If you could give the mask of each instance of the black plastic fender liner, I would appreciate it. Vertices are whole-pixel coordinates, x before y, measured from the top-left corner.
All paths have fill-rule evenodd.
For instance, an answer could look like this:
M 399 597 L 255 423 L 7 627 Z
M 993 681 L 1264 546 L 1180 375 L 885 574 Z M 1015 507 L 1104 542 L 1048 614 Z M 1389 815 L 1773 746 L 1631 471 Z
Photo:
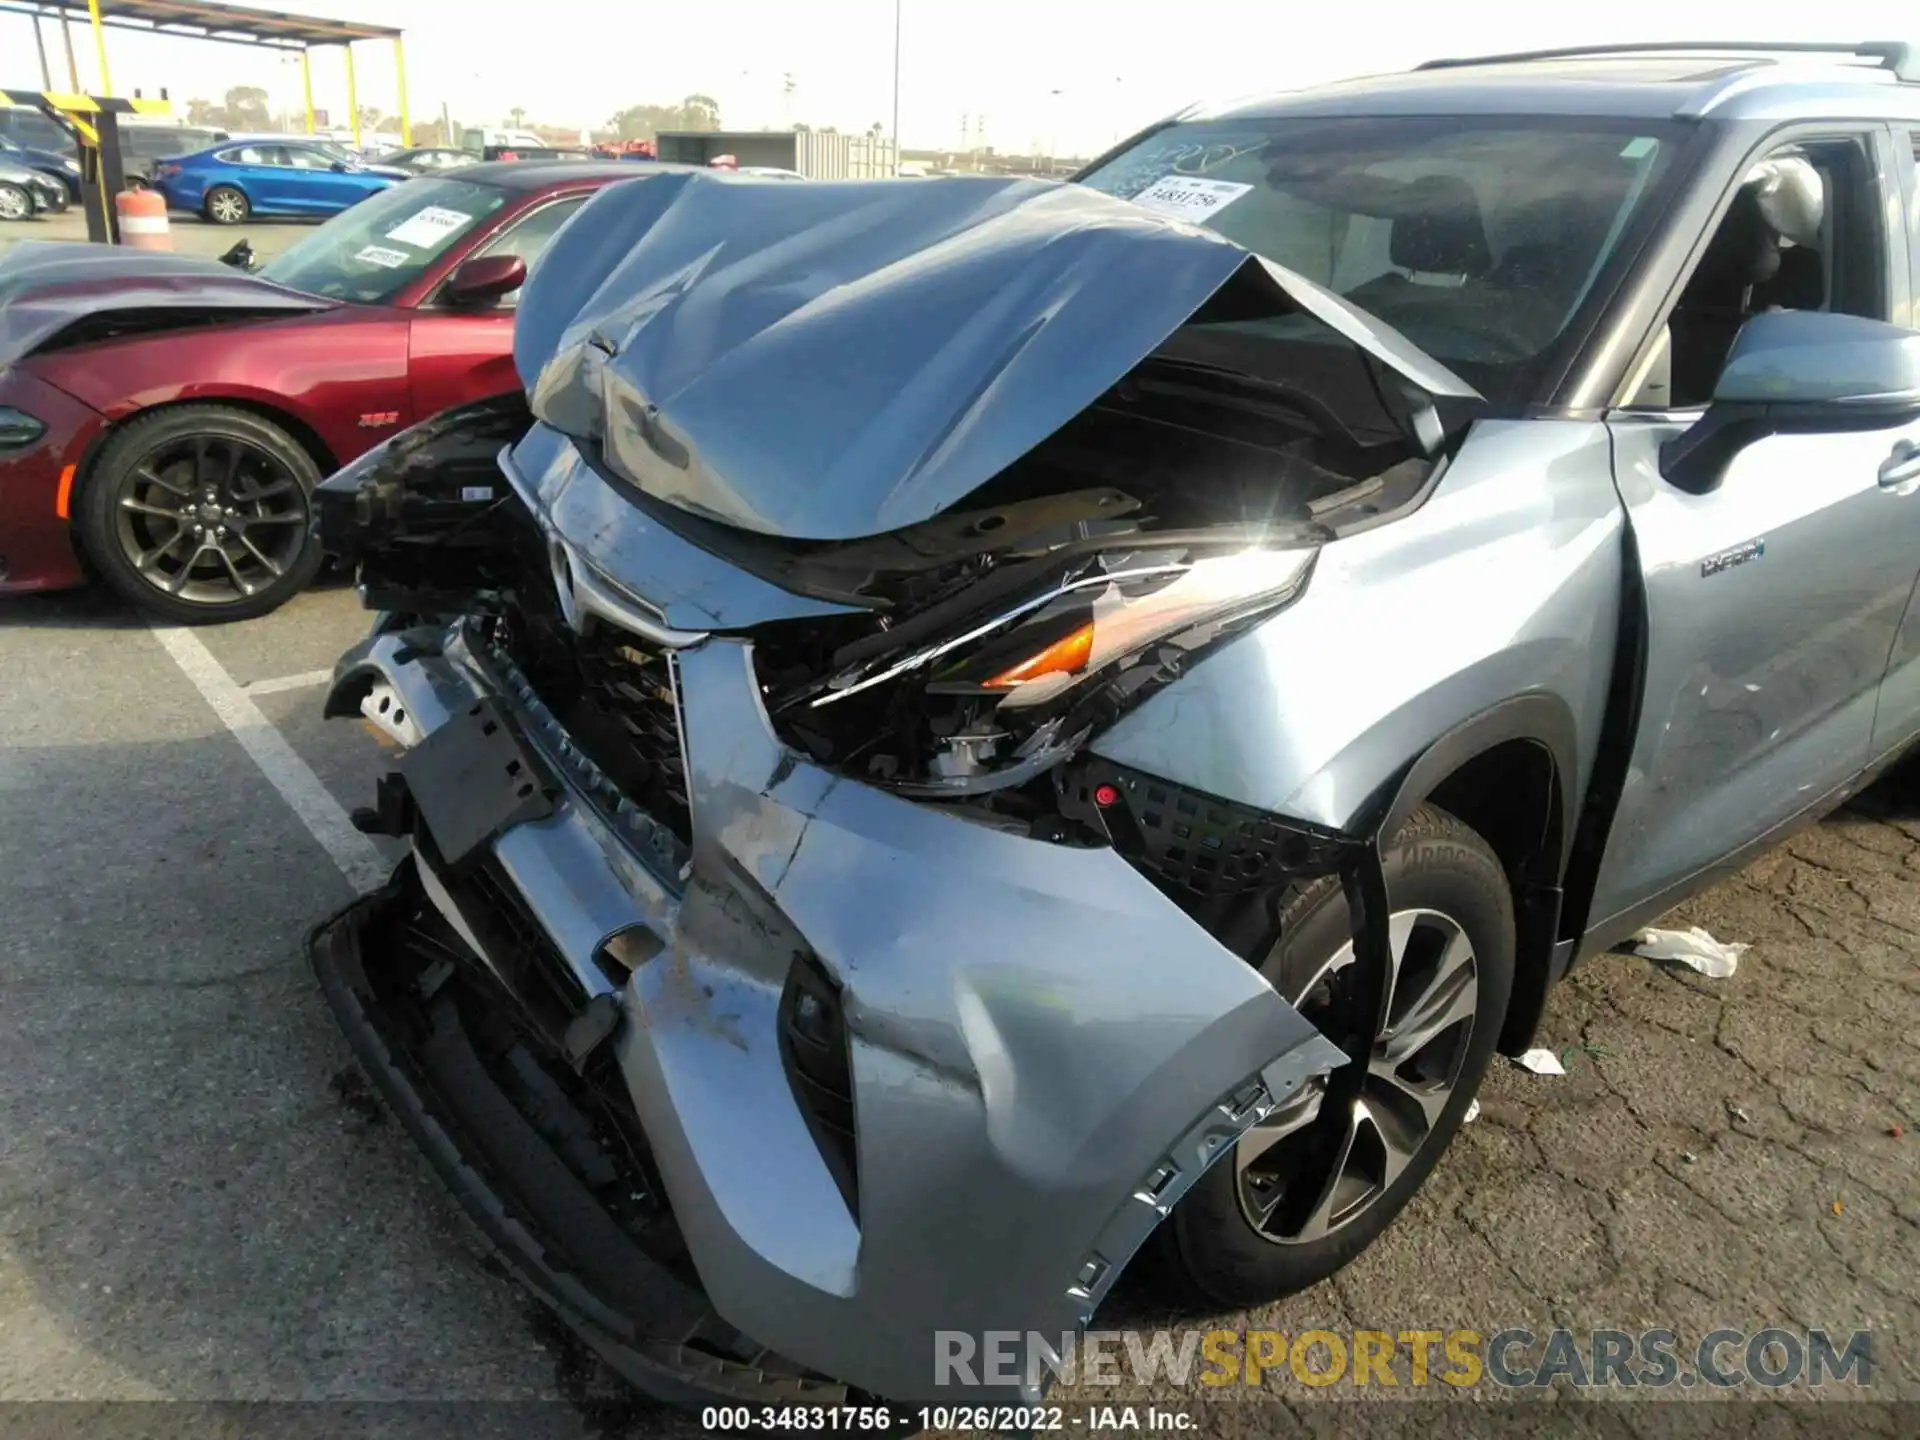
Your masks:
M 702 1295 L 638 1250 L 493 1083 L 459 1026 L 439 1023 L 416 1054 L 391 1038 L 381 1021 L 377 988 L 367 979 L 368 945 L 398 908 L 421 897 L 410 857 L 386 887 L 351 904 L 309 931 L 306 948 L 320 987 L 361 1065 L 490 1248 L 530 1290 L 626 1379 L 652 1398 L 680 1406 L 723 1403 L 839 1405 L 853 1398 L 840 1384 L 764 1370 L 688 1344 L 703 1334 L 732 1333 Z M 568 1264 L 592 1265 L 600 1290 L 616 1293 L 630 1312 L 618 1313 L 569 1273 Z M 563 1235 L 564 1255 L 535 1228 Z

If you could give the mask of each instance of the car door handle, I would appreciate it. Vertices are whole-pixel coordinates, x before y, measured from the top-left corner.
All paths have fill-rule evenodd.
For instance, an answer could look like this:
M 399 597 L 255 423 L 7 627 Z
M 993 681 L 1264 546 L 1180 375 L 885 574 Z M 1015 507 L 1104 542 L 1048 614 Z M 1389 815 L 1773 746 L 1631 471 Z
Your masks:
M 1904 439 L 1895 444 L 1890 455 L 1881 465 L 1878 472 L 1878 484 L 1884 488 L 1896 488 L 1916 480 L 1920 480 L 1920 442 Z

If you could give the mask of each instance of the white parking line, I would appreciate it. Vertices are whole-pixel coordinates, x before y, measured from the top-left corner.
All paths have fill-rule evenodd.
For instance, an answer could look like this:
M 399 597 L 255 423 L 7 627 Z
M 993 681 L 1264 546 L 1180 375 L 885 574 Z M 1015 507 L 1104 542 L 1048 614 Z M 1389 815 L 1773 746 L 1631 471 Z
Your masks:
M 317 687 L 331 680 L 333 671 L 324 669 L 254 681 L 240 688 L 249 697 Z
M 348 815 L 306 763 L 190 629 L 154 625 L 152 633 L 218 717 L 353 886 L 364 894 L 384 884 L 391 868 L 370 840 L 354 828 Z

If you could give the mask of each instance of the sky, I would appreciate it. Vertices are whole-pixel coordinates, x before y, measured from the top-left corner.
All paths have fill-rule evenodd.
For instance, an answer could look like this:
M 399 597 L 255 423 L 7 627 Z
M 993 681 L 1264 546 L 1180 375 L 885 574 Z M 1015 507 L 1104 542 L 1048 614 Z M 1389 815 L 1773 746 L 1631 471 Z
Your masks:
M 1384 0 L 1307 4 L 1276 0 L 681 0 L 678 4 L 609 0 L 378 0 L 274 0 L 273 8 L 403 27 L 413 114 L 438 115 L 444 103 L 457 124 L 500 123 L 516 105 L 537 123 L 595 125 L 631 103 L 674 103 L 689 92 L 714 96 L 729 128 L 893 125 L 896 9 L 899 15 L 899 134 L 909 150 L 988 145 L 1010 152 L 1089 154 L 1186 103 L 1304 86 L 1341 77 L 1397 69 L 1437 56 L 1605 41 L 1752 37 L 1783 40 L 1920 38 L 1911 6 L 1894 0 L 1835 0 L 1787 9 L 1720 0 L 1614 0 L 1609 6 L 1522 10 L 1517 4 Z M 118 93 L 167 88 L 176 104 L 245 83 L 267 88 L 276 111 L 301 105 L 298 61 L 237 46 L 108 30 L 108 65 Z M 361 105 L 397 109 L 392 46 L 364 41 L 354 52 Z M 38 80 L 31 20 L 0 12 L 0 83 Z M 346 123 L 345 73 L 338 51 L 314 53 L 315 102 Z M 76 24 L 74 38 L 83 88 L 98 88 L 92 36 Z M 47 24 L 47 44 L 58 87 L 66 64 L 56 25 Z

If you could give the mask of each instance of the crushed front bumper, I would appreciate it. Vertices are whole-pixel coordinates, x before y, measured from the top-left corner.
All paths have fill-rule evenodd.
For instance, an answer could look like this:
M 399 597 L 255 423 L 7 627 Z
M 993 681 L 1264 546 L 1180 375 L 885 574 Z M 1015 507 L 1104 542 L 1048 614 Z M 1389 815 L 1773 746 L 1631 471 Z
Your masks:
M 691 816 L 690 846 L 667 845 L 658 825 L 616 796 L 516 674 L 457 625 L 443 633 L 375 634 L 340 662 L 328 713 L 368 714 L 404 746 L 501 714 L 555 785 L 555 802 L 530 812 L 475 792 L 503 782 L 468 769 L 444 796 L 418 795 L 418 813 L 503 816 L 473 849 L 504 885 L 585 1007 L 618 1013 L 606 1033 L 706 1297 L 730 1325 L 801 1364 L 892 1400 L 958 1398 L 936 1384 L 941 1333 L 1041 1335 L 1053 1347 L 1082 1328 L 1120 1269 L 1194 1180 L 1299 1084 L 1345 1061 L 1341 1052 L 1114 852 L 1037 842 L 894 797 L 819 769 L 781 745 L 763 710 L 748 643 L 713 637 L 671 652 Z M 799 971 L 827 981 L 800 1005 L 838 1007 L 831 1034 L 849 1083 L 850 1114 L 826 1115 L 791 1041 Z M 506 974 L 509 957 L 489 956 L 431 842 L 415 848 L 426 892 L 492 968 Z M 1016 1402 L 1038 1397 L 1037 1376 L 986 1374 L 968 1398 Z

